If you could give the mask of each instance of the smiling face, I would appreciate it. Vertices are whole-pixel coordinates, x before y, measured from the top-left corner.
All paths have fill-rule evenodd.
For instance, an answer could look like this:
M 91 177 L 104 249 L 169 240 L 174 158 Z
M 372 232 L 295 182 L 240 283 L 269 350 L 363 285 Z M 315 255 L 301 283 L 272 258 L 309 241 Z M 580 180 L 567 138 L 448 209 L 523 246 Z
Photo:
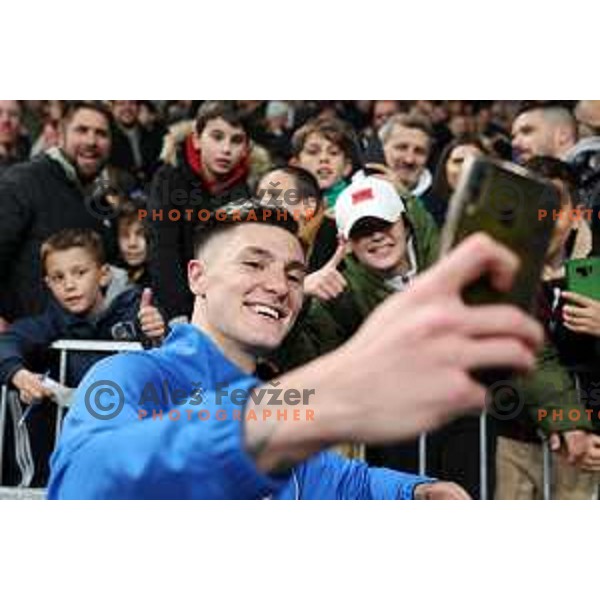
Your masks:
M 80 178 L 84 181 L 90 181 L 96 177 L 108 161 L 111 148 L 111 140 L 110 127 L 107 119 L 101 112 L 85 108 L 76 111 L 65 125 L 62 134 L 61 147 L 65 155 L 76 169 Z
M 81 315 L 94 314 L 100 310 L 103 300 L 102 287 L 108 284 L 109 274 L 107 265 L 99 265 L 90 252 L 80 247 L 74 247 L 63 250 L 55 250 L 49 253 L 45 261 L 46 282 L 55 298 L 64 309 L 73 314 Z
M 402 218 L 392 224 L 379 218 L 367 217 L 357 222 L 350 232 L 350 247 L 357 260 L 364 265 L 386 276 L 397 275 L 404 272 L 408 264 L 407 258 L 406 229 Z
M 279 346 L 293 325 L 302 305 L 305 268 L 305 256 L 297 238 L 282 228 L 267 224 L 245 223 L 216 232 L 199 253 L 199 257 L 188 264 L 189 287 L 196 297 L 193 322 L 213 339 L 230 359 L 243 368 L 251 370 L 257 357 L 271 351 Z
M 297 165 L 311 172 L 317 179 L 321 190 L 328 190 L 345 177 L 349 175 L 351 168 L 350 160 L 346 156 L 340 146 L 330 141 L 322 135 L 316 132 L 310 134 L 306 139 L 304 145 L 297 158 Z
M 391 168 L 398 177 L 402 184 L 410 190 L 416 186 L 425 167 L 429 153 L 430 141 L 428 135 L 419 129 L 406 127 L 397 123 L 391 131 L 384 145 L 384 152 L 386 164 Z
M 238 164 L 247 153 L 249 149 L 249 141 L 247 135 L 242 127 L 230 125 L 227 121 L 219 117 L 208 121 L 200 135 L 195 137 L 194 141 L 197 149 L 201 152 L 203 172 L 208 178 L 215 179 L 226 177 Z
M 112 104 L 112 110 L 115 121 L 124 128 L 128 129 L 135 126 L 138 121 L 140 106 L 138 100 L 114 100 Z

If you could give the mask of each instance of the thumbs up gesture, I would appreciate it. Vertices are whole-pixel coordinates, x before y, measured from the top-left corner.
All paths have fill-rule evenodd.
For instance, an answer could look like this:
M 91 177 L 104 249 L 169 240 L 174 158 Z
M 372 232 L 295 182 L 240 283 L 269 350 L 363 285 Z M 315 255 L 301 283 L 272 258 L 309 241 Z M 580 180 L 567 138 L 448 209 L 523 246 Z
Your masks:
M 327 301 L 332 300 L 341 294 L 348 285 L 343 275 L 338 271 L 338 267 L 348 252 L 347 242 L 340 238 L 338 241 L 338 246 L 332 258 L 319 270 L 307 276 L 304 281 L 304 291 L 306 295 L 315 297 L 323 301 Z
M 138 315 L 138 319 L 140 323 L 141 329 L 145 336 L 154 340 L 162 340 L 165 334 L 165 323 L 163 318 L 158 309 L 152 304 L 153 300 L 152 290 L 149 288 L 145 288 L 142 293 Z

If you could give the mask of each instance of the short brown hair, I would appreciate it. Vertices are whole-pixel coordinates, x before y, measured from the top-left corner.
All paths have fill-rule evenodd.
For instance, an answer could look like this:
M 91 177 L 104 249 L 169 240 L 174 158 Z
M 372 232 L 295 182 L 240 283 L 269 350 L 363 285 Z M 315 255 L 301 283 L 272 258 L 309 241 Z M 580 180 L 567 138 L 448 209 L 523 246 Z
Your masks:
M 128 226 L 134 222 L 138 221 L 143 224 L 143 220 L 139 219 L 139 210 L 141 207 L 129 198 L 121 198 L 119 204 L 117 216 L 117 224 L 119 225 L 123 224 Z
M 357 142 L 353 130 L 344 122 L 339 119 L 330 117 L 319 117 L 308 122 L 297 130 L 294 134 L 292 140 L 292 150 L 293 156 L 297 158 L 302 151 L 309 136 L 316 133 L 322 136 L 331 143 L 337 145 L 342 151 L 348 160 L 354 162 L 357 151 Z
M 423 132 L 429 138 L 430 145 L 433 137 L 433 129 L 430 121 L 424 116 L 416 114 L 403 113 L 401 114 L 393 115 L 382 127 L 379 134 L 380 139 L 383 144 L 385 144 L 389 138 L 395 126 L 400 126 L 409 129 L 415 129 Z
M 106 262 L 103 242 L 99 234 L 93 230 L 87 229 L 64 229 L 52 235 L 41 245 L 40 252 L 40 257 L 43 274 L 46 274 L 46 263 L 49 256 L 53 253 L 59 251 L 64 251 L 73 248 L 81 248 L 88 252 L 95 262 L 101 266 Z
M 200 135 L 210 120 L 221 118 L 231 126 L 242 128 L 248 136 L 247 128 L 244 121 L 242 112 L 237 107 L 234 101 L 205 101 L 198 110 L 195 122 L 195 129 L 197 134 Z
M 102 115 L 106 119 L 110 133 L 112 135 L 114 124 L 114 119 L 109 107 L 105 103 L 97 101 L 88 101 L 76 100 L 68 103 L 63 118 L 63 124 L 67 125 L 77 112 L 84 109 L 94 111 Z

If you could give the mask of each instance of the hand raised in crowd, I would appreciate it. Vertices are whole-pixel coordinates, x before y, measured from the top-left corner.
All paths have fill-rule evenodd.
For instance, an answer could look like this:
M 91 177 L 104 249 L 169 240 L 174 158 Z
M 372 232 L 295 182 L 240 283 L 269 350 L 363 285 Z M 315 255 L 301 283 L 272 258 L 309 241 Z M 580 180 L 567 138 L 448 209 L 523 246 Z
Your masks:
M 582 457 L 580 463 L 581 468 L 587 471 L 600 471 L 600 436 L 595 434 L 590 433 L 588 436 L 587 452 Z
M 561 436 L 557 433 L 552 433 L 550 437 L 550 449 L 555 452 L 562 452 L 565 456 L 570 464 L 579 464 L 585 457 L 588 450 L 589 440 L 589 433 L 580 430 L 564 431 Z
M 365 168 L 375 171 L 374 175 L 388 181 L 394 185 L 399 195 L 405 195 L 409 192 L 406 187 L 399 178 L 397 174 L 389 167 L 386 165 L 378 163 L 365 163 Z
M 42 375 L 32 372 L 25 368 L 21 368 L 12 376 L 11 383 L 19 390 L 20 394 L 21 400 L 27 404 L 31 404 L 32 402 L 53 396 L 53 392 L 47 388 L 42 383 Z
M 164 320 L 159 310 L 153 304 L 152 290 L 149 288 L 145 288 L 142 293 L 138 318 L 142 332 L 149 338 L 154 340 L 158 340 L 164 337 L 166 329 Z
M 600 302 L 582 295 L 573 292 L 563 291 L 561 295 L 568 302 L 563 309 L 563 317 L 565 326 L 570 330 L 574 332 L 600 336 Z
M 417 485 L 414 491 L 414 500 L 469 500 L 473 498 L 459 485 L 453 482 L 439 481 L 440 482 L 425 483 Z
M 313 296 L 323 301 L 333 300 L 345 290 L 347 283 L 343 275 L 338 271 L 338 267 L 348 252 L 347 244 L 344 240 L 340 239 L 336 250 L 332 257 L 322 268 L 306 277 L 304 281 L 304 293 L 308 296 Z

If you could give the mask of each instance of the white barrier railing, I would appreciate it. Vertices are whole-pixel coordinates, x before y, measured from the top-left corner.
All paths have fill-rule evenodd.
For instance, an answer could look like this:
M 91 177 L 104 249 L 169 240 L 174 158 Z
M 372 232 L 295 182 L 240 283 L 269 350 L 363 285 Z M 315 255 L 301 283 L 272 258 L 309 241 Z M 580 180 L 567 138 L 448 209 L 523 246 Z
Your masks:
M 59 384 L 66 385 L 67 378 L 68 352 L 97 352 L 109 354 L 130 351 L 138 351 L 143 349 L 139 342 L 123 342 L 92 340 L 58 340 L 51 345 L 51 349 L 59 352 Z M 0 394 L 0 499 L 7 498 L 15 499 L 22 498 L 32 498 L 43 497 L 44 491 L 27 488 L 19 488 L 1 487 L 4 459 L 4 440 L 7 421 L 9 387 L 3 384 Z M 59 438 L 65 409 L 57 404 L 57 409 L 55 425 L 55 446 Z M 31 493 L 25 493 L 24 489 L 29 489 Z

